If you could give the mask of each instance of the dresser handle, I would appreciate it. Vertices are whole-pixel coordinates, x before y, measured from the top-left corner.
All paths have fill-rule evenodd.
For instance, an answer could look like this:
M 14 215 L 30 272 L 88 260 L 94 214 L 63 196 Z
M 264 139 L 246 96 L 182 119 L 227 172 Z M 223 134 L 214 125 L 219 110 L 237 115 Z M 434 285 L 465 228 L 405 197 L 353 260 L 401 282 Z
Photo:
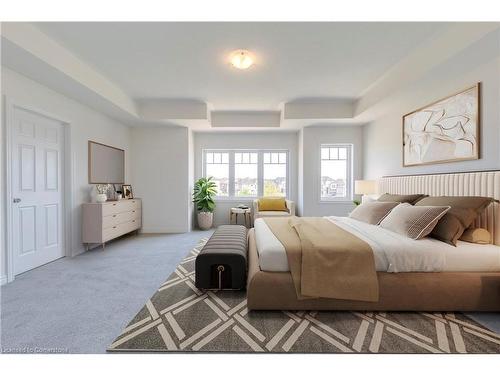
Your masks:
M 113 217 L 116 217 L 118 215 L 113 215 Z
M 135 220 L 131 221 L 133 222 L 137 221 Z
M 116 206 L 116 203 L 113 203 L 113 206 Z
M 116 226 L 113 226 L 113 229 L 116 229 Z

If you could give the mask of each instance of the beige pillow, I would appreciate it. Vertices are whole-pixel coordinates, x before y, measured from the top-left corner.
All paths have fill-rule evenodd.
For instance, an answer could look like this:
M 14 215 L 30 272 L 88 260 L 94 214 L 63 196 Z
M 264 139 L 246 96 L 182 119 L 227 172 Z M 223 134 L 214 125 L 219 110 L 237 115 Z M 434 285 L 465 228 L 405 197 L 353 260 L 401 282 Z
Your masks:
M 402 195 L 385 193 L 386 194 L 384 194 L 378 198 L 378 201 L 385 202 L 392 202 L 409 203 L 413 205 L 420 200 L 426 197 L 428 197 L 428 195 L 422 194 Z
M 450 208 L 449 206 L 442 207 L 434 206 L 413 206 L 407 203 L 401 203 L 390 212 L 387 216 L 379 225 L 384 228 L 413 239 L 418 240 L 428 235 L 436 225 L 441 217 L 445 215 Z
M 363 203 L 355 208 L 349 215 L 353 219 L 375 225 L 379 224 L 390 211 L 400 203 L 394 202 L 366 202 L 368 203 Z
M 452 245 L 456 246 L 457 240 L 461 237 L 463 233 L 486 208 L 489 204 L 493 202 L 493 198 L 485 197 L 447 196 L 439 196 L 437 197 L 426 197 L 416 203 L 415 206 L 450 206 L 451 208 L 438 223 L 432 231 L 431 236 L 432 237 Z
M 488 230 L 487 230 L 483 228 L 471 228 L 466 230 L 460 238 L 460 240 L 473 243 L 480 244 L 490 244 L 491 242 L 491 235 Z

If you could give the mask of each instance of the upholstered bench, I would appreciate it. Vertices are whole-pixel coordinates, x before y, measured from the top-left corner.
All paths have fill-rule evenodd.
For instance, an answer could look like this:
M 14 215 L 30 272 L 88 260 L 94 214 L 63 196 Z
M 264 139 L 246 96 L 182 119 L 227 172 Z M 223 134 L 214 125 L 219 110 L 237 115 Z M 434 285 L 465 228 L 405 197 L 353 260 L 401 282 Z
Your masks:
M 198 289 L 242 289 L 246 287 L 247 271 L 247 227 L 240 225 L 221 225 L 216 230 L 200 252 L 195 261 L 195 284 Z

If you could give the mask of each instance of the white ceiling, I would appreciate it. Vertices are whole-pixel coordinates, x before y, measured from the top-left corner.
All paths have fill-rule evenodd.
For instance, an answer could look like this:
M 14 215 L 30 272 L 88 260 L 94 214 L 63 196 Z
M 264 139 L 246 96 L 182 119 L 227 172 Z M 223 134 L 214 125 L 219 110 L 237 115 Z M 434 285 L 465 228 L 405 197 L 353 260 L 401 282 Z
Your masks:
M 447 25 L 442 23 L 200 23 L 66 23 L 35 23 L 36 27 L 108 78 L 133 99 L 138 101 L 156 98 L 188 98 L 207 102 L 215 110 L 278 110 L 281 103 L 302 98 L 356 98 L 388 70 L 417 46 L 422 44 Z M 240 71 L 229 66 L 227 58 L 230 51 L 242 48 L 251 50 L 257 57 L 256 65 L 247 71 Z

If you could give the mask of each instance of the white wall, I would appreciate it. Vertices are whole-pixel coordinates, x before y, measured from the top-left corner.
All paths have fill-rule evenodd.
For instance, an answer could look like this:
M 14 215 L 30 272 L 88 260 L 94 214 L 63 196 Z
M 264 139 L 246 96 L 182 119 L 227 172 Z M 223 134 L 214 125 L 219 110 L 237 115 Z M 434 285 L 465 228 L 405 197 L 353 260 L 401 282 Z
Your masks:
M 304 208 L 303 196 L 304 178 L 304 147 L 303 149 L 304 130 L 302 129 L 297 133 L 298 141 L 297 145 L 298 149 L 297 151 L 298 157 L 298 161 L 297 168 L 298 166 L 297 177 L 297 199 L 296 212 L 297 216 L 302 216 Z
M 364 177 L 371 179 L 386 175 L 431 173 L 495 169 L 500 168 L 500 96 L 500 31 L 493 32 L 431 71 L 423 77 L 406 88 L 394 93 L 378 106 L 384 107 L 378 111 L 384 114 L 365 127 L 364 142 Z M 477 83 L 482 82 L 482 99 L 481 156 L 480 160 L 422 166 L 402 167 L 402 116 L 429 103 Z
M 189 147 L 189 129 L 182 127 L 137 127 L 132 130 L 132 146 L 134 158 L 131 162 L 131 167 L 133 172 L 134 190 L 135 195 L 143 199 L 143 224 L 142 233 L 180 233 L 189 231 L 191 226 L 190 210 Z
M 188 130 L 188 221 L 190 229 L 194 227 L 193 222 L 194 224 L 194 204 L 192 201 L 192 195 L 194 183 L 195 154 L 194 147 L 194 133 L 192 130 Z
M 297 132 L 224 132 L 208 133 L 198 132 L 194 134 L 194 143 L 195 179 L 202 177 L 202 153 L 203 149 L 284 149 L 289 150 L 289 189 L 290 199 L 297 201 L 297 172 L 298 168 L 297 151 Z M 247 201 L 242 200 L 220 201 L 219 199 L 214 215 L 215 226 L 225 224 L 229 222 L 229 209 L 240 203 L 252 203 Z
M 128 127 L 47 88 L 9 69 L 2 67 L 2 95 L 15 104 L 32 108 L 50 114 L 56 118 L 70 123 L 71 133 L 70 145 L 71 149 L 71 163 L 73 170 L 71 178 L 73 186 L 73 200 L 71 211 L 72 243 L 70 244 L 72 254 L 75 255 L 85 250 L 81 241 L 81 204 L 89 201 L 91 185 L 88 185 L 88 139 L 111 145 L 125 150 L 125 177 L 130 183 L 130 147 L 131 133 Z M 5 163 L 2 163 L 2 200 L 5 201 L 5 178 L 6 174 Z M 5 265 L 6 255 L 2 249 L 2 276 L 5 275 L 6 269 Z M 2 212 L 1 222 L 5 224 L 5 208 Z M 5 140 L 2 136 L 2 147 L 5 151 Z M 5 134 L 5 117 L 3 119 L 3 134 Z M 1 237 L 5 239 L 4 232 Z M 2 231 L 6 230 L 2 225 Z M 1 247 L 5 250 L 5 244 Z
M 304 128 L 302 132 L 302 145 L 303 163 L 302 180 L 303 184 L 302 189 L 303 193 L 301 215 L 304 216 L 345 216 L 352 210 L 354 206 L 352 202 L 320 202 L 320 148 L 321 144 L 335 143 L 345 143 L 353 145 L 353 180 L 360 179 L 362 175 L 363 146 L 363 128 L 360 126 L 349 125 L 343 126 L 333 126 L 313 126 Z

